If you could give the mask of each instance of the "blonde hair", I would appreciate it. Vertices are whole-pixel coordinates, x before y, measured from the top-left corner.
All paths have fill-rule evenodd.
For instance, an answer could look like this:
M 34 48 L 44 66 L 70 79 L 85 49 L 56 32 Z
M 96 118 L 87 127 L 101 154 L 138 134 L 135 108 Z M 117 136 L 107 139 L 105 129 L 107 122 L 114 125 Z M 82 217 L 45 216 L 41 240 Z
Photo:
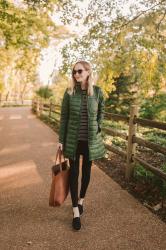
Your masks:
M 93 86 L 95 83 L 93 74 L 92 69 L 92 68 L 89 62 L 82 60 L 77 61 L 73 66 L 72 69 L 72 77 L 70 81 L 70 83 L 68 87 L 68 90 L 67 91 L 70 95 L 75 94 L 75 86 L 77 81 L 76 80 L 74 77 L 73 72 L 74 68 L 78 63 L 82 64 L 85 70 L 89 70 L 90 73 L 87 79 L 87 86 L 88 84 L 87 90 L 87 94 L 91 96 L 93 95 Z

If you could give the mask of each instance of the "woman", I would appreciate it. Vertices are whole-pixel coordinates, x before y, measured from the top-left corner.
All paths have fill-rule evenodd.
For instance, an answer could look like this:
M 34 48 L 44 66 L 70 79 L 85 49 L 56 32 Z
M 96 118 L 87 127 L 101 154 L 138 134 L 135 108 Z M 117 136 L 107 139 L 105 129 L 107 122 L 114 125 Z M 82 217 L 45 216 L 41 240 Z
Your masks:
M 74 229 L 79 230 L 81 227 L 81 223 L 80 216 L 83 212 L 83 202 L 87 189 L 90 180 L 92 161 L 105 156 L 106 151 L 101 134 L 101 128 L 104 115 L 104 98 L 103 93 L 100 87 L 94 85 L 91 66 L 87 61 L 77 61 L 72 70 L 72 84 L 65 91 L 62 102 L 59 135 L 59 142 L 58 147 L 60 147 L 65 157 L 69 159 L 70 167 L 70 176 L 69 180 L 73 211 L 73 216 L 72 225 Z M 78 188 L 79 166 L 79 158 L 81 153 L 83 157 L 82 166 L 82 171 L 81 188 L 79 198 L 78 197 Z

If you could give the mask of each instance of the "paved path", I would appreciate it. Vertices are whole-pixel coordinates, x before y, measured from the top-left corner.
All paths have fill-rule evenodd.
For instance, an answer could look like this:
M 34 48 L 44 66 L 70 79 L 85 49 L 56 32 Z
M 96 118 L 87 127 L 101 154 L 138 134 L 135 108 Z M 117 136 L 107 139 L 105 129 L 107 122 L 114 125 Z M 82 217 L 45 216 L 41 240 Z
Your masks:
M 84 202 L 84 213 L 81 218 L 82 223 L 82 227 L 80 231 L 73 231 L 71 226 L 72 216 L 71 198 L 69 194 L 66 200 L 61 207 L 53 208 L 48 206 L 48 199 L 51 177 L 50 168 L 55 157 L 55 151 L 58 139 L 58 135 L 45 124 L 34 116 L 29 107 L 0 108 L 0 250 L 14 250 L 30 249 L 37 250 L 41 249 L 46 250 L 57 250 L 78 249 L 93 250 L 97 249 L 102 250 L 166 250 L 166 225 L 161 221 L 145 207 L 143 206 L 125 190 L 124 190 L 101 170 L 94 163 L 92 167 L 91 181 L 89 185 L 86 198 Z M 79 180 L 79 189 L 80 187 L 81 174 Z

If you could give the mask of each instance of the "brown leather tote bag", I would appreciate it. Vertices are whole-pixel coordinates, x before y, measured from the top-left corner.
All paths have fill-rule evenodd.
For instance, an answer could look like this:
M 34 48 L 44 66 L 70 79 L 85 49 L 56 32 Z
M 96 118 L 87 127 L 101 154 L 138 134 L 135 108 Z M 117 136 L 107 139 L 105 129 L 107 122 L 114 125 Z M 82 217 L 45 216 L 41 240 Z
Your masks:
M 52 171 L 52 180 L 49 198 L 49 206 L 54 206 L 52 207 L 60 206 L 65 200 L 66 199 L 69 192 L 69 172 L 70 166 L 69 168 L 68 160 L 65 160 L 65 157 L 63 162 L 61 161 L 62 159 L 62 151 L 60 147 L 59 147 L 57 151 L 56 156 L 55 164 L 51 167 Z M 57 162 L 58 155 L 59 157 L 59 161 L 58 165 L 56 162 Z M 64 155 L 63 156 L 64 158 Z

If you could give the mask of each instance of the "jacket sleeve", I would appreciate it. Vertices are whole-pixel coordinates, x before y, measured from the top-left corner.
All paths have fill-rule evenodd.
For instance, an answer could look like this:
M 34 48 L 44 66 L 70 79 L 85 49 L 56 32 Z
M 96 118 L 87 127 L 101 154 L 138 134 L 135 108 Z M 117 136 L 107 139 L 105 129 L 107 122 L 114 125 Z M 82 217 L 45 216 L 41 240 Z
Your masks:
M 59 143 L 60 143 L 64 144 L 65 142 L 65 138 L 66 134 L 67 126 L 69 115 L 69 94 L 67 92 L 67 88 L 64 93 L 63 100 L 62 98 L 61 110 L 60 119 L 59 136 Z
M 102 90 L 99 86 L 99 95 L 98 110 L 97 118 L 98 124 L 98 132 L 101 132 L 101 129 L 103 122 L 104 117 L 105 105 L 104 95 Z

